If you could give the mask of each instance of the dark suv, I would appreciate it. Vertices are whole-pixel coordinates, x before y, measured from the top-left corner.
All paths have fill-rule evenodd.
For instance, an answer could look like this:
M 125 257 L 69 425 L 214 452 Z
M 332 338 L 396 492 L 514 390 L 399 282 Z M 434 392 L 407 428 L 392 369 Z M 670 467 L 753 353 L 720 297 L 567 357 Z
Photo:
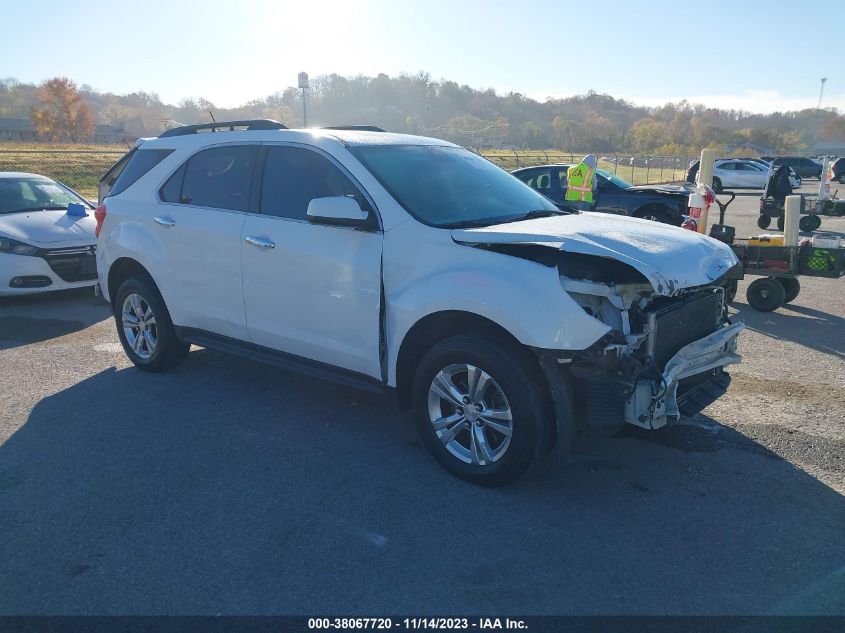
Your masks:
M 593 211 L 618 214 L 647 219 L 677 226 L 681 224 L 687 212 L 688 197 L 691 192 L 691 188 L 675 185 L 653 185 L 635 186 L 607 170 L 596 169 L 597 185 Z M 511 173 L 523 182 L 544 195 L 560 208 L 567 208 L 564 198 L 567 187 L 567 164 L 529 167 L 516 170 Z
M 776 167 L 786 163 L 800 178 L 821 178 L 822 167 L 819 163 L 806 157 L 788 156 L 775 157 L 771 156 L 763 156 L 762 159 L 773 164 Z

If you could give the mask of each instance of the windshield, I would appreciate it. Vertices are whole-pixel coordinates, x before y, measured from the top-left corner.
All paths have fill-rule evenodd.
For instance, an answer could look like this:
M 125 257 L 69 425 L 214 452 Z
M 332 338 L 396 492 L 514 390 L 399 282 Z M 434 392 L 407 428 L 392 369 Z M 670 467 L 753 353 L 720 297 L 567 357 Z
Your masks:
M 615 185 L 623 189 L 627 189 L 633 187 L 633 185 L 622 178 L 613 173 L 603 169 L 596 169 L 597 173 L 605 178 Z
M 512 221 L 531 215 L 562 213 L 559 209 L 546 198 L 487 160 L 463 148 L 444 146 L 422 146 L 380 145 L 353 147 L 349 149 L 409 213 L 424 224 L 439 227 L 477 226 Z
M 70 203 L 82 204 L 87 208 L 91 207 L 86 201 L 59 183 L 45 178 L 22 177 L 20 178 L 0 178 L 0 214 L 28 211 L 51 209 L 66 209 Z

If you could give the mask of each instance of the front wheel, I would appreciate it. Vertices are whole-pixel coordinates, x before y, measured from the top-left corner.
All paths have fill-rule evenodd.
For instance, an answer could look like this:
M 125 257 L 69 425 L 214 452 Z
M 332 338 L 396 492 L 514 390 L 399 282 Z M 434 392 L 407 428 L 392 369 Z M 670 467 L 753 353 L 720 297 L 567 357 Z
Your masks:
M 837 181 L 841 184 L 845 184 L 845 172 L 842 173 L 837 176 Z
M 766 215 L 759 215 L 757 222 L 757 226 L 762 229 L 766 229 L 770 226 L 771 222 L 771 217 Z
M 167 309 L 158 291 L 148 279 L 141 277 L 133 277 L 124 281 L 120 286 L 114 298 L 114 314 L 119 338 L 126 354 L 135 366 L 145 371 L 156 372 L 171 368 L 183 360 L 191 347 L 178 339 Z
M 424 443 L 440 464 L 454 475 L 479 485 L 498 486 L 511 482 L 524 473 L 538 457 L 546 454 L 554 440 L 554 414 L 542 373 L 525 351 L 502 339 L 475 332 L 448 338 L 436 344 L 421 360 L 415 374 L 413 386 L 413 401 L 417 426 Z

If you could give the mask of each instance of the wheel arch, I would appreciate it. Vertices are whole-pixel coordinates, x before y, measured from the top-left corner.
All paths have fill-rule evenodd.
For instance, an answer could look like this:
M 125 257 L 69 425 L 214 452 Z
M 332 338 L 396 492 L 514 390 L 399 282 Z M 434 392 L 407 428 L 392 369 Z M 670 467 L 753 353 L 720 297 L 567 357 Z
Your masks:
M 107 282 L 109 297 L 112 303 L 114 302 L 116 293 L 121 284 L 127 279 L 133 276 L 141 276 L 145 278 L 158 290 L 158 286 L 155 283 L 152 276 L 146 268 L 136 260 L 130 257 L 120 257 L 113 262 L 109 269 Z
M 396 364 L 396 388 L 400 407 L 405 410 L 411 406 L 411 388 L 415 368 L 422 357 L 434 344 L 448 337 L 469 332 L 480 332 L 496 337 L 524 353 L 527 362 L 539 365 L 536 356 L 510 332 L 506 328 L 483 316 L 470 312 L 459 310 L 445 310 L 429 314 L 419 320 L 406 333 L 399 347 Z

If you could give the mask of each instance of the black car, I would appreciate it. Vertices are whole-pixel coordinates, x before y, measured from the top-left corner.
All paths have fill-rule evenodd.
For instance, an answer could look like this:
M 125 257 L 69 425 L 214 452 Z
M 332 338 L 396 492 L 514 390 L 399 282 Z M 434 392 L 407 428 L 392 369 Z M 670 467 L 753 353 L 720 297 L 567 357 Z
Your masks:
M 838 158 L 832 161 L 830 166 L 831 180 L 845 185 L 845 158 Z
M 763 156 L 761 159 L 771 163 L 776 167 L 786 163 L 800 178 L 821 178 L 822 167 L 819 163 L 806 157 L 790 156 L 782 156 L 778 157 L 770 156 Z
M 658 185 L 634 186 L 609 171 L 597 169 L 597 190 L 594 199 L 593 211 L 620 214 L 657 221 L 678 226 L 687 212 L 688 195 L 693 191 L 688 187 L 673 185 Z M 544 195 L 561 208 L 566 208 L 564 197 L 567 186 L 567 170 L 570 165 L 545 165 L 514 170 L 512 174 L 531 187 Z

